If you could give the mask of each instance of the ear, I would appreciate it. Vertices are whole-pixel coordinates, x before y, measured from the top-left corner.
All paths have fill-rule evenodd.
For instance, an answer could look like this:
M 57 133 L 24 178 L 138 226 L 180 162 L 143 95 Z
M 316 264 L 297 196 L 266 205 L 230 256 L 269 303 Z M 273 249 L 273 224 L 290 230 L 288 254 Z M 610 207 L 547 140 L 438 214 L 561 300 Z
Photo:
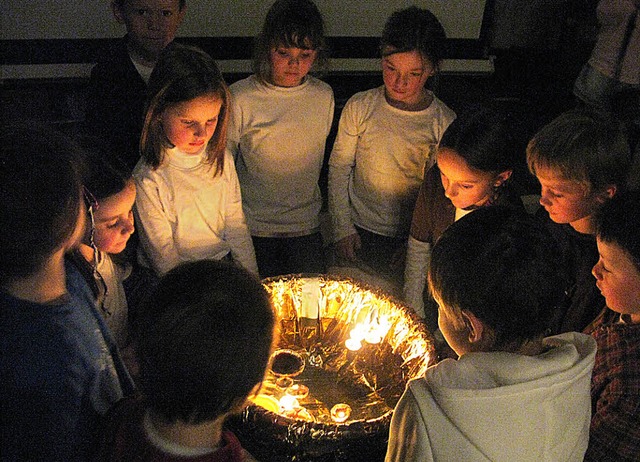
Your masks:
M 601 204 L 603 204 L 614 197 L 617 191 L 617 186 L 615 185 L 608 185 L 604 188 L 598 194 L 597 192 L 596 200 Z
M 512 174 L 512 170 L 505 170 L 497 175 L 494 179 L 494 187 L 498 187 L 500 186 L 509 179 Z
M 123 24 L 125 23 L 124 14 L 124 13 L 114 0 L 111 3 L 112 12 L 114 17 L 118 23 Z
M 486 329 L 482 321 L 474 315 L 474 314 L 467 310 L 462 310 L 462 314 L 463 320 L 467 329 L 468 335 L 468 340 L 471 345 L 478 345 L 483 339 L 483 335 Z

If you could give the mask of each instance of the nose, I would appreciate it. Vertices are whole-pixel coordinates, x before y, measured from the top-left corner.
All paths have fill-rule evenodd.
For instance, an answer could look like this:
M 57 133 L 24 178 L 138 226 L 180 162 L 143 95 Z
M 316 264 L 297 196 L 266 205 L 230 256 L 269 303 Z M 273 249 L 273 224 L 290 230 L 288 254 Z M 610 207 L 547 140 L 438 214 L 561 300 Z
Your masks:
M 445 185 L 445 197 L 450 198 L 457 196 L 458 187 L 457 189 L 457 187 L 454 183 L 450 182 L 449 183 Z
M 160 30 L 161 28 L 162 13 L 160 12 L 151 12 L 147 20 L 147 28 L 150 30 Z
M 201 124 L 196 124 L 194 128 L 193 134 L 198 137 L 201 137 L 205 135 L 206 133 L 206 127 Z
M 599 281 L 602 279 L 601 262 L 599 259 L 598 261 L 593 267 L 591 272 L 598 282 Z
M 541 191 L 541 196 L 539 201 L 542 206 L 547 206 L 551 205 L 551 202 L 548 196 L 548 191 L 547 191 L 543 188 Z
M 131 235 L 134 231 L 135 230 L 134 221 L 133 215 L 132 215 L 126 219 L 123 224 L 122 230 L 122 234 L 126 234 Z
M 288 64 L 292 66 L 297 65 L 299 64 L 300 60 L 298 57 L 295 57 L 293 56 L 289 58 Z

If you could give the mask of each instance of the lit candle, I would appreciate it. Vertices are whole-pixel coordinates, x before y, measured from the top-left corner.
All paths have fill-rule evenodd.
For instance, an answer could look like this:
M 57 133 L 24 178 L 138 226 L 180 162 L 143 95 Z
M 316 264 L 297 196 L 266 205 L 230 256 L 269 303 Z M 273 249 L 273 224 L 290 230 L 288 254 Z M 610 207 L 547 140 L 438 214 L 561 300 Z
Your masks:
M 366 334 L 366 330 L 365 326 L 361 323 L 359 323 L 351 330 L 350 335 L 350 337 L 355 340 L 359 342 L 363 340 L 364 339 Z
M 380 328 L 372 326 L 367 333 L 364 339 L 367 342 L 371 344 L 377 344 L 381 342 L 382 338 L 382 333 Z
M 291 411 L 300 407 L 299 401 L 296 397 L 286 394 L 280 398 L 279 403 L 281 411 Z
M 340 403 L 333 406 L 330 412 L 332 420 L 337 423 L 342 423 L 346 421 L 349 417 L 351 412 L 351 408 L 348 404 Z
M 352 351 L 356 351 L 360 349 L 362 346 L 361 341 L 353 338 L 350 338 L 345 341 L 345 344 L 346 348 Z
M 307 397 L 309 393 L 309 389 L 306 385 L 302 384 L 293 384 L 286 389 L 286 394 L 287 394 L 296 398 L 299 400 Z

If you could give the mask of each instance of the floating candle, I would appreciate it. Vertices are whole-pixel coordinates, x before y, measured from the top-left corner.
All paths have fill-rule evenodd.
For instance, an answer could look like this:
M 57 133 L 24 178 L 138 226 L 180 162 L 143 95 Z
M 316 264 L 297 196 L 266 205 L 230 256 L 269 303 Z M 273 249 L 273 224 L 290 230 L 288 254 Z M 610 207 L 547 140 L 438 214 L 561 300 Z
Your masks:
M 351 413 L 351 408 L 348 404 L 340 403 L 333 406 L 330 412 L 332 420 L 337 423 L 342 423 L 346 421 L 349 417 Z
M 306 385 L 302 384 L 293 384 L 286 389 L 286 394 L 294 397 L 299 400 L 303 399 L 307 397 L 309 393 L 309 389 Z
M 345 341 L 345 344 L 346 348 L 352 351 L 356 351 L 360 349 L 362 345 L 361 341 L 353 338 L 350 338 Z
M 283 411 L 290 411 L 301 407 L 297 398 L 291 395 L 286 394 L 280 398 L 279 402 L 280 410 Z

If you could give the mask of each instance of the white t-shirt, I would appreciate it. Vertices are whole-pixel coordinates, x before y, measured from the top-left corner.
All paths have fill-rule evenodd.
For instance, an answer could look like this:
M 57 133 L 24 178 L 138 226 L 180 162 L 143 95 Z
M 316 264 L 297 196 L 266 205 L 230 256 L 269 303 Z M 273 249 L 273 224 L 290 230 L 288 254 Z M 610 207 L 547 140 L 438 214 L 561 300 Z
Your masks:
M 232 105 L 228 136 L 228 149 L 235 159 L 243 198 L 243 205 L 251 235 L 269 237 L 312 234 L 319 226 L 319 216 L 322 200 L 318 182 L 324 159 L 326 139 L 330 131 L 333 119 L 334 107 L 333 91 L 329 85 L 311 76 L 298 86 L 285 88 L 262 83 L 254 75 L 231 85 Z
M 455 113 L 435 96 L 428 108 L 420 111 L 408 111 L 395 108 L 386 101 L 384 86 L 358 93 L 348 100 L 341 115 L 337 136 L 329 161 L 329 204 L 335 241 L 355 233 L 354 224 L 369 231 L 385 236 L 404 237 L 408 235 L 416 199 L 425 172 L 435 161 L 436 149 L 445 130 L 455 117 Z

